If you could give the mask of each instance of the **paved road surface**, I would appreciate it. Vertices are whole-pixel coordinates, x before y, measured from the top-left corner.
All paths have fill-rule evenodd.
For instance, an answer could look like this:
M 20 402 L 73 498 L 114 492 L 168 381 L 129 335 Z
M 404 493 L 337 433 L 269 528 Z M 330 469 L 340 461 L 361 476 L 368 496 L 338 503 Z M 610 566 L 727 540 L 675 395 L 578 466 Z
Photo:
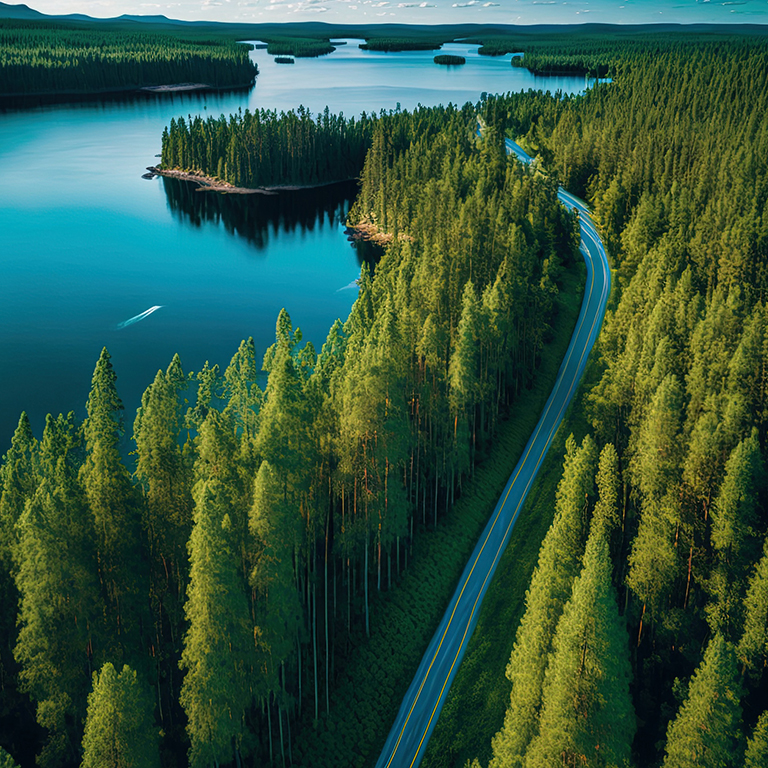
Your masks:
M 455 593 L 409 688 L 377 764 L 377 768 L 413 768 L 419 765 L 447 694 L 477 621 L 481 603 L 533 481 L 583 373 L 589 353 L 601 327 L 610 288 L 610 270 L 604 248 L 584 202 L 560 188 L 558 196 L 565 206 L 579 211 L 582 243 L 581 249 L 587 268 L 585 295 L 576 327 L 555 384 L 538 423 L 461 577 Z M 529 163 L 533 160 L 514 142 L 506 140 L 508 154 L 514 153 L 522 162 Z

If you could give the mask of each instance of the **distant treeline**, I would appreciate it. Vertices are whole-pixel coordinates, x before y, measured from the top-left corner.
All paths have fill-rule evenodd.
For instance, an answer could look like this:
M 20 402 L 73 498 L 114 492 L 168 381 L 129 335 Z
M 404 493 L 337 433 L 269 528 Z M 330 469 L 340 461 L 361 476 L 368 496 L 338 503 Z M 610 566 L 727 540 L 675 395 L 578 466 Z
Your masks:
M 397 52 L 400 51 L 436 50 L 442 47 L 444 41 L 440 40 L 428 40 L 408 38 L 368 38 L 365 43 L 359 44 L 359 48 L 365 50 Z
M 163 133 L 161 167 L 201 172 L 239 186 L 252 188 L 275 185 L 309 185 L 349 179 L 359 175 L 370 143 L 376 118 L 363 115 L 357 120 L 329 113 L 327 109 L 315 119 L 308 110 L 300 106 L 297 111 L 281 112 L 263 110 L 213 118 L 194 117 L 174 119 Z
M 301 58 L 309 58 L 322 56 L 332 53 L 335 49 L 328 39 L 273 37 L 266 37 L 264 38 L 268 45 L 267 51 L 270 55 L 279 56 L 293 56 Z
M 122 407 L 109 354 L 104 349 L 95 368 L 84 423 L 71 416 L 49 417 L 39 442 L 24 414 L 0 469 L 0 736 L 13 754 L 32 745 L 43 768 L 132 764 L 177 766 L 283 763 L 317 768 L 351 766 L 382 737 L 389 724 L 331 700 L 337 687 L 348 685 L 347 670 L 358 640 L 368 634 L 371 593 L 394 587 L 423 528 L 438 526 L 521 388 L 530 383 L 549 326 L 558 272 L 576 253 L 575 222 L 558 203 L 553 182 L 508 160 L 499 133 L 477 140 L 474 107 L 387 114 L 369 123 L 373 133 L 352 221 L 388 235 L 390 242 L 373 275 L 363 268 L 359 295 L 346 322 L 335 322 L 319 356 L 283 310 L 277 320 L 275 344 L 262 355 L 244 340 L 225 370 L 207 364 L 194 376 L 184 371 L 177 355 L 149 384 L 133 423 L 131 472 L 121 457 Z M 355 684 L 363 699 L 397 705 L 388 660 L 398 653 L 397 634 L 413 634 L 409 621 L 391 616 L 392 645 L 378 661 L 377 674 Z M 341 132 L 346 123 L 326 114 L 326 122 Z M 293 129 L 299 116 L 273 117 Z M 265 389 L 257 383 L 261 367 L 269 373 Z
M 152 33 L 129 33 L 53 27 L 0 19 L 0 94 L 22 95 L 40 93 L 83 93 L 126 89 L 159 85 L 196 82 L 219 88 L 249 86 L 259 71 L 248 55 L 250 46 L 223 40 L 193 41 L 176 36 Z

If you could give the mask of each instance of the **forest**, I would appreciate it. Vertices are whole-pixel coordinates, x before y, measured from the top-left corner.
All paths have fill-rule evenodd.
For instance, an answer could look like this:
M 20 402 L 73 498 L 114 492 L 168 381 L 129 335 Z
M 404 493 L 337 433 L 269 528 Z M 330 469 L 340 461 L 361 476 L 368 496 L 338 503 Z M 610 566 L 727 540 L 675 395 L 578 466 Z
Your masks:
M 457 678 L 456 697 L 445 710 L 474 711 L 483 699 L 499 698 L 506 703 L 484 721 L 486 732 L 467 733 L 454 716 L 439 727 L 425 761 L 428 765 L 546 766 L 554 764 L 663 766 L 763 766 L 768 764 L 768 691 L 764 671 L 768 657 L 768 556 L 765 445 L 768 422 L 768 327 L 766 321 L 768 270 L 767 167 L 768 47 L 760 40 L 740 40 L 727 44 L 676 44 L 662 56 L 618 47 L 610 57 L 622 64 L 612 85 L 593 88 L 581 96 L 556 98 L 532 93 L 487 98 L 485 118 L 522 143 L 561 184 L 591 202 L 612 258 L 617 284 L 598 344 L 598 355 L 569 423 L 578 434 L 567 443 L 560 482 L 552 496 L 552 524 L 535 559 L 519 621 L 508 627 L 506 658 L 483 683 Z M 469 650 L 465 664 L 476 676 L 487 635 Z
M 0 19 L 0 95 L 107 92 L 178 83 L 203 83 L 216 88 L 248 87 L 257 75 L 257 67 L 249 58 L 250 46 L 223 39 L 185 39 L 178 35 L 142 32 L 127 33 L 90 28 L 82 29 L 31 22 Z
M 462 565 L 453 532 L 476 522 L 462 507 L 505 416 L 524 423 L 521 406 L 553 336 L 559 295 L 576 266 L 577 225 L 556 202 L 557 183 L 589 201 L 613 262 L 614 292 L 590 369 L 563 428 L 562 452 L 540 479 L 540 536 L 529 536 L 520 558 L 503 561 L 522 583 L 517 594 L 489 592 L 498 633 L 485 633 L 482 616 L 423 765 L 533 768 L 552 765 L 756 768 L 768 764 L 768 533 L 765 454 L 768 431 L 768 46 L 762 37 L 741 34 L 592 40 L 588 35 L 548 42 L 488 37 L 486 53 L 519 50 L 533 70 L 606 72 L 613 80 L 575 96 L 528 93 L 488 96 L 477 107 L 421 109 L 346 120 L 332 115 L 245 113 L 226 118 L 175 120 L 164 135 L 163 162 L 237 182 L 277 179 L 332 147 L 362 183 L 348 223 L 383 246 L 381 257 L 361 274 L 359 297 L 347 321 L 335 323 L 318 355 L 281 312 L 274 345 L 263 353 L 244 340 L 228 367 L 185 372 L 177 357 L 149 385 L 134 420 L 124 415 L 107 349 L 96 364 L 85 420 L 51 415 L 41 436 L 23 414 L 0 473 L 0 766 L 37 763 L 45 768 L 125 760 L 139 765 L 286 764 L 313 767 L 372 764 L 399 702 L 395 671 L 402 653 L 416 669 L 428 603 L 405 606 L 415 577 L 439 603 Z M 512 137 L 538 158 L 530 171 L 504 156 L 503 135 Z M 450 553 L 429 572 L 419 567 L 429 550 Z M 334 176 L 312 163 L 303 184 Z M 482 142 L 474 134 L 478 111 L 487 126 Z M 338 137 L 349 130 L 355 138 L 347 155 Z
M 162 135 L 161 170 L 174 169 L 197 172 L 229 182 L 236 186 L 253 188 L 284 185 L 312 185 L 352 179 L 359 176 L 372 138 L 376 117 L 363 115 L 358 119 L 331 114 L 327 109 L 316 117 L 303 107 L 285 113 L 265 110 L 251 111 L 215 118 L 194 117 L 173 119 Z
M 261 354 L 245 339 L 224 371 L 216 365 L 186 373 L 178 356 L 148 385 L 135 419 L 125 418 L 109 353 L 104 348 L 95 368 L 84 422 L 69 415 L 49 416 L 40 440 L 24 413 L 0 468 L 1 744 L 19 761 L 48 767 L 111 764 L 203 766 L 237 764 L 341 765 L 332 750 L 314 744 L 319 729 L 351 758 L 372 729 L 371 750 L 386 725 L 342 717 L 329 701 L 344 684 L 358 647 L 382 621 L 370 608 L 405 576 L 421 539 L 440 528 L 475 471 L 500 420 L 531 383 L 550 330 L 559 275 L 576 262 L 576 221 L 558 204 L 554 182 L 508 160 L 498 131 L 476 138 L 476 109 L 469 105 L 382 114 L 372 125 L 371 145 L 359 169 L 362 184 L 349 223 L 388 234 L 389 244 L 373 269 L 362 267 L 359 296 L 347 320 L 335 322 L 319 355 L 283 310 L 277 319 L 275 343 Z M 387 616 L 393 655 L 415 631 L 406 615 L 398 622 Z M 371 701 L 386 672 L 382 675 L 358 688 Z M 286 114 L 273 123 L 289 133 L 302 126 Z M 264 388 L 257 383 L 261 369 L 269 374 Z

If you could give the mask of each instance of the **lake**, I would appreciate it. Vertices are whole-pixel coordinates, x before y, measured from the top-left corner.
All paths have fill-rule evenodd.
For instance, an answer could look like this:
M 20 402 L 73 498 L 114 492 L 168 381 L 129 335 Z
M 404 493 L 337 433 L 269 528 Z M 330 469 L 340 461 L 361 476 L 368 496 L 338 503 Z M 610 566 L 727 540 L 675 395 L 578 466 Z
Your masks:
M 241 108 L 286 110 L 302 104 L 316 113 L 327 107 L 350 117 L 364 111 L 478 101 L 481 93 L 541 89 L 580 92 L 588 85 L 583 77 L 538 77 L 510 65 L 510 57 L 480 57 L 473 46 L 450 44 L 442 51 L 467 57 L 463 67 L 435 66 L 432 52 L 389 53 L 361 51 L 353 40 L 328 56 L 279 66 L 264 50 L 252 51 L 260 71 L 254 88 L 241 92 L 132 96 L 28 108 L 0 107 L 0 454 L 6 451 L 21 410 L 26 410 L 39 438 L 46 414 L 73 411 L 84 417 L 91 376 L 101 348 L 106 345 L 112 356 L 129 432 L 142 392 L 178 351 L 186 372 L 199 370 L 206 359 L 225 368 L 243 338 L 254 336 L 258 356 L 273 342 L 276 317 L 282 306 L 319 350 L 334 319 L 346 317 L 355 298 L 360 259 L 343 234 L 343 223 L 356 190 L 355 183 L 277 196 L 214 196 L 169 179 L 142 179 L 146 167 L 156 163 L 163 129 L 175 115 L 228 114 Z M 118 325 L 155 305 L 161 308 L 121 330 Z

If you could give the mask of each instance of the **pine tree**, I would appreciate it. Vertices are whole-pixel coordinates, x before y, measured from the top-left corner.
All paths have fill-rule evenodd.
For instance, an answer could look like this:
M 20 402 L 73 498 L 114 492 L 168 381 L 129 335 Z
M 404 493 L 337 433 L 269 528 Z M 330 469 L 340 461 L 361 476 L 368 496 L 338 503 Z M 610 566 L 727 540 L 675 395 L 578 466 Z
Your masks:
M 154 723 L 152 697 L 150 691 L 140 683 L 135 671 L 126 665 L 118 675 L 111 662 L 106 662 L 100 672 L 93 673 L 93 689 L 88 698 L 88 708 L 82 747 L 83 753 L 81 768 L 104 768 L 109 765 L 118 768 L 160 768 L 159 732 Z
M 629 766 L 632 742 L 636 726 L 629 688 L 631 676 L 626 628 L 619 614 L 611 576 L 612 569 L 602 524 L 598 520 L 587 544 L 582 572 L 574 583 L 572 596 L 565 608 L 557 627 L 543 689 L 539 729 L 526 754 L 524 764 L 526 768 L 548 768 L 553 765 L 597 767 Z
M 744 601 L 744 630 L 737 647 L 737 653 L 740 660 L 747 669 L 755 676 L 760 676 L 768 661 L 768 537 L 764 542 L 763 555 L 755 567 L 750 579 L 748 588 Z
M 707 606 L 707 616 L 713 632 L 722 632 L 727 638 L 736 634 L 741 624 L 740 608 L 743 597 L 745 579 L 748 568 L 756 559 L 756 537 L 753 531 L 757 524 L 758 490 L 762 486 L 763 464 L 756 428 L 750 438 L 739 443 L 732 452 L 726 464 L 725 477 L 711 510 L 712 522 L 711 539 L 716 559 L 710 582 L 711 601 Z
M 520 624 L 506 673 L 513 686 L 503 727 L 493 739 L 493 757 L 488 768 L 508 768 L 521 766 L 528 747 L 538 730 L 538 720 L 547 661 L 552 645 L 552 639 L 563 609 L 571 594 L 573 582 L 577 575 L 584 547 L 587 510 L 594 483 L 596 452 L 595 444 L 588 435 L 578 449 L 572 436 L 567 440 L 564 470 L 557 492 L 555 518 L 542 544 L 537 565 L 526 598 L 526 611 Z
M 229 421 L 216 410 L 211 410 L 201 428 L 201 454 L 196 471 L 194 525 L 189 543 L 190 581 L 185 611 L 189 624 L 180 665 L 186 671 L 179 699 L 188 719 L 187 731 L 191 742 L 189 757 L 191 768 L 205 768 L 230 762 L 240 752 L 245 731 L 245 714 L 252 701 L 254 686 L 258 686 L 254 646 L 254 631 L 247 600 L 239 550 L 238 536 L 233 525 L 231 515 L 233 504 L 226 453 L 219 448 L 232 438 Z
M 108 351 L 104 348 L 97 363 L 87 404 L 88 416 L 83 425 L 88 456 L 79 474 L 94 519 L 99 572 L 108 613 L 116 640 L 125 649 L 126 644 L 134 650 L 137 643 L 141 611 L 139 599 L 140 572 L 137 543 L 140 539 L 138 506 L 134 490 L 120 454 L 120 438 L 123 433 L 122 414 L 123 406 L 116 389 L 116 377 Z
M 745 755 L 744 768 L 764 768 L 768 763 L 768 711 L 764 711 L 759 717 L 751 736 L 748 740 Z
M 16 583 L 20 597 L 19 612 L 19 633 L 14 654 L 21 667 L 21 685 L 36 703 L 38 723 L 48 731 L 48 738 L 37 761 L 45 768 L 61 765 L 76 757 L 96 644 L 101 640 L 100 624 L 104 611 L 98 587 L 95 554 L 93 547 L 93 525 L 82 490 L 77 481 L 77 466 L 73 456 L 80 450 L 74 434 L 73 417 L 55 419 L 48 417 L 40 449 L 41 483 L 19 521 L 18 569 Z
M 0 768 L 19 768 L 18 764 L 15 761 L 8 752 L 7 752 L 0 746 Z
M 674 720 L 670 723 L 667 732 L 666 755 L 662 768 L 716 768 L 733 765 L 741 746 L 741 687 L 733 647 L 721 635 L 717 635 L 709 642 L 702 661 L 690 681 L 687 696 Z

